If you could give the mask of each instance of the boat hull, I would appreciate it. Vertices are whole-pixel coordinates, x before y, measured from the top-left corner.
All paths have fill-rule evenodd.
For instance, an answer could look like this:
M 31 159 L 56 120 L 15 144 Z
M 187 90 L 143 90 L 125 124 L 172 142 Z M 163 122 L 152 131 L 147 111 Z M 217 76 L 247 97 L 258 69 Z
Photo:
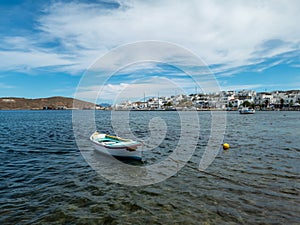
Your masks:
M 92 142 L 96 151 L 105 154 L 110 155 L 115 157 L 122 158 L 138 160 L 142 160 L 142 144 L 140 143 L 124 146 L 119 146 L 115 145 L 114 147 L 110 146 L 105 146 L 97 141 L 94 137 L 95 137 L 95 132 L 90 138 L 90 139 Z
M 101 153 L 109 155 L 116 157 L 132 159 L 138 160 L 142 160 L 142 151 L 137 149 L 134 151 L 130 151 L 125 148 L 116 149 L 112 149 L 106 148 L 102 146 L 100 146 L 95 143 L 94 144 L 95 150 Z
M 240 112 L 240 114 L 254 114 L 256 112 Z
M 242 108 L 244 109 L 239 110 L 240 114 L 254 114 L 255 112 L 255 110 L 254 109 Z

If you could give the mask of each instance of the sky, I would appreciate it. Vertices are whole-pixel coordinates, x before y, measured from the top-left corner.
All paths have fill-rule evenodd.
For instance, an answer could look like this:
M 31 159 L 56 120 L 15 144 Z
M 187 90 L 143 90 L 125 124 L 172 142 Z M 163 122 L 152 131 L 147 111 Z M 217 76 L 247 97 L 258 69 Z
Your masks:
M 177 57 L 177 47 L 188 51 L 199 59 L 205 68 L 216 81 L 220 90 L 235 90 L 250 89 L 258 91 L 266 91 L 300 89 L 300 31 L 298 23 L 299 19 L 300 0 L 260 0 L 246 1 L 230 0 L 226 1 L 212 0 L 191 0 L 187 1 L 171 0 L 160 1 L 156 0 L 149 1 L 79 0 L 51 0 L 47 1 L 25 0 L 1 0 L 0 8 L 0 97 L 14 97 L 37 98 L 55 96 L 76 97 L 88 100 L 97 97 L 97 101 L 110 103 L 118 100 L 137 99 L 153 96 L 171 95 L 183 93 L 189 94 L 205 89 L 205 84 L 196 83 L 202 73 L 201 68 L 183 57 Z M 157 60 L 148 60 L 151 49 L 129 48 L 121 61 L 119 54 L 109 63 L 121 65 L 107 70 L 103 61 L 110 53 L 133 43 L 142 43 L 147 46 L 149 40 L 166 44 L 160 48 L 153 48 L 157 53 L 169 45 L 174 45 L 164 57 L 157 56 Z M 143 55 L 143 61 L 135 61 L 136 54 Z M 86 83 L 81 81 L 89 75 L 90 82 Z M 91 71 L 97 63 L 99 69 Z M 194 74 L 187 74 L 185 68 Z

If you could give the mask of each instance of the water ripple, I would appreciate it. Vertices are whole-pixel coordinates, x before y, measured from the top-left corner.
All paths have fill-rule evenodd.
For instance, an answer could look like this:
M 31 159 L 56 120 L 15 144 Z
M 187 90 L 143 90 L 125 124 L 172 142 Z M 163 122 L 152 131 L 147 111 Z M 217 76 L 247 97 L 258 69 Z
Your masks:
M 209 137 L 210 125 L 210 113 L 200 111 L 199 116 L 201 124 L 200 136 L 194 156 L 178 174 L 160 183 L 142 187 L 128 187 L 112 183 L 98 175 L 84 160 L 76 146 L 72 130 L 71 111 L 0 111 L 0 153 L 1 167 L 0 180 L 0 224 L 175 224 L 300 224 L 299 198 L 300 192 L 299 162 L 300 150 L 297 142 L 299 133 L 299 112 L 278 112 L 261 112 L 248 116 L 242 116 L 236 113 L 228 113 L 227 129 L 224 140 L 233 146 L 229 151 L 220 151 L 212 165 L 203 173 L 197 171 L 200 159 L 205 149 Z M 147 138 L 150 134 L 148 123 L 154 117 L 161 117 L 167 125 L 167 134 L 162 143 L 151 151 L 145 152 L 146 166 L 156 163 L 166 158 L 177 144 L 180 136 L 180 121 L 176 112 L 132 112 L 130 121 L 133 133 L 139 138 Z M 112 134 L 113 130 L 109 122 L 110 112 L 96 112 L 97 127 Z

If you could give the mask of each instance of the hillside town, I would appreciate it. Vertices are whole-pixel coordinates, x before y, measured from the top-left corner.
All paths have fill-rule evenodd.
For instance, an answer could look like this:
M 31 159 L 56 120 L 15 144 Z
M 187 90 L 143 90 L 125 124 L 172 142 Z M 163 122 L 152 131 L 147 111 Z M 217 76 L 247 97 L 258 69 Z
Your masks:
M 265 92 L 258 92 L 251 90 L 243 90 L 241 91 L 222 91 L 218 93 L 204 94 L 206 93 L 188 94 L 190 95 L 181 94 L 168 97 L 150 97 L 146 98 L 142 101 L 132 101 L 128 100 L 124 102 L 115 105 L 103 104 L 95 104 L 71 98 L 59 97 L 42 98 L 38 99 L 12 98 L 0 98 L 0 110 L 22 110 L 26 109 L 35 110 L 62 110 L 71 109 L 110 110 L 167 110 L 197 110 L 201 111 L 210 110 L 223 110 L 234 111 L 244 107 L 252 108 L 256 110 L 289 110 L 300 111 L 300 90 L 279 91 Z M 74 100 L 76 103 L 77 108 L 74 108 Z
M 300 90 L 279 91 L 265 92 L 257 92 L 253 90 L 244 90 L 240 91 L 222 91 L 218 93 L 213 93 L 209 94 L 201 93 L 186 95 L 182 94 L 168 97 L 156 97 L 148 98 L 143 101 L 126 101 L 122 103 L 113 105 L 112 108 L 115 110 L 237 110 L 242 107 L 246 107 L 253 108 L 257 110 L 300 110 Z

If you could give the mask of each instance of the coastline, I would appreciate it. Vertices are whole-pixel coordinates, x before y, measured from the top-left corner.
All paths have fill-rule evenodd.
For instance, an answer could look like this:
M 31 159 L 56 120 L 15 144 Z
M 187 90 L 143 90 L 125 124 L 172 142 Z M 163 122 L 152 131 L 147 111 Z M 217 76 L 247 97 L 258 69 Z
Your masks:
M 86 110 L 107 111 L 124 111 L 145 112 L 163 112 L 184 111 L 190 111 L 209 112 L 213 111 L 234 112 L 239 112 L 239 109 L 230 109 L 232 110 L 216 108 L 204 109 L 184 108 L 172 109 L 173 110 L 167 109 L 115 109 L 111 107 L 107 107 L 107 108 L 102 107 L 96 108 L 97 107 L 83 108 L 46 108 L 48 109 L 42 108 L 1 108 L 0 106 L 0 111 L 65 111 L 82 110 Z M 275 109 L 269 108 L 271 109 L 255 109 L 257 113 L 258 112 L 270 112 L 291 111 L 300 111 L 300 107 L 290 107 L 292 108 Z

